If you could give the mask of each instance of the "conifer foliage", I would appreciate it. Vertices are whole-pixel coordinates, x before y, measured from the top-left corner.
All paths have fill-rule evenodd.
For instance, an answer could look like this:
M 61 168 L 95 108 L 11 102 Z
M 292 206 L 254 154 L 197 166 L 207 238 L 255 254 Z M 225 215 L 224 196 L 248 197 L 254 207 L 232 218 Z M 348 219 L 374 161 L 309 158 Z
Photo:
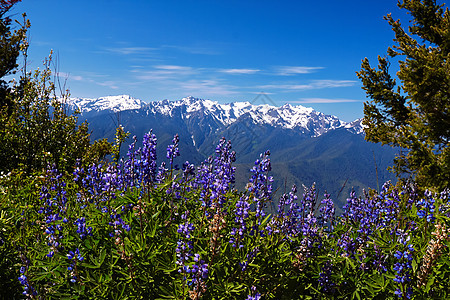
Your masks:
M 395 20 L 390 14 L 385 17 L 395 34 L 394 45 L 388 48 L 386 57 L 378 56 L 378 68 L 372 68 L 367 58 L 363 60 L 361 71 L 357 73 L 363 84 L 363 87 L 371 101 L 365 103 L 363 124 L 367 126 L 365 130 L 367 140 L 404 148 L 405 152 L 396 157 L 394 169 L 397 174 L 408 174 L 416 180 L 420 186 L 440 189 L 448 186 L 450 175 L 450 115 L 450 13 L 445 4 L 440 5 L 434 0 L 405 0 L 398 3 L 399 8 L 407 10 L 412 19 L 411 25 L 405 30 L 399 20 Z M 399 57 L 399 70 L 396 74 L 402 85 L 397 84 L 396 78 L 389 72 L 390 63 L 389 59 Z
M 14 71 L 17 67 L 17 59 L 20 53 L 20 45 L 24 38 L 25 37 L 26 29 L 22 28 L 14 32 L 11 29 L 11 19 L 7 15 L 8 12 L 14 4 L 21 0 L 6 1 L 2 0 L 0 2 L 0 107 L 6 106 L 8 98 L 6 98 L 6 95 L 9 90 L 7 84 L 2 78 Z

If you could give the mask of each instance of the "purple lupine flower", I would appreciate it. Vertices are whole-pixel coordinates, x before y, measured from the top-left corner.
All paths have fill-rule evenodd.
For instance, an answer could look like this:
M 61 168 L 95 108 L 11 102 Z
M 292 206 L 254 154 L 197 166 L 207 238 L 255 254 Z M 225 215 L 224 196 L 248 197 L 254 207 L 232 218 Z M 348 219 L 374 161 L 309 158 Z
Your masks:
M 305 187 L 304 186 L 304 191 L 303 198 L 301 204 L 302 204 L 301 208 L 301 212 L 303 216 L 305 216 L 309 214 L 314 214 L 316 206 L 317 196 L 316 192 L 315 183 L 313 183 L 313 184 L 309 189 Z
M 178 134 L 176 134 L 173 139 L 172 142 L 173 144 L 167 146 L 167 152 L 166 156 L 168 160 L 169 159 L 170 166 L 170 170 L 173 170 L 174 166 L 173 162 L 176 157 L 180 155 L 178 147 L 179 139 L 179 138 Z
M 67 258 L 70 260 L 74 260 L 81 261 L 85 260 L 84 259 L 83 255 L 82 257 L 78 248 L 76 248 L 75 252 L 73 251 L 69 251 L 67 255 Z
M 183 224 L 180 224 L 177 230 L 177 232 L 183 235 L 186 239 L 190 239 L 191 237 L 191 233 L 195 228 L 193 224 L 187 222 Z
M 337 246 L 344 251 L 342 255 L 345 257 L 355 258 L 355 253 L 358 247 L 356 246 L 358 246 L 357 242 L 346 233 L 347 234 L 345 234 L 338 238 Z
M 396 273 L 395 278 L 392 280 L 401 286 L 396 290 L 395 294 L 401 297 L 406 296 L 409 300 L 412 295 L 412 289 L 408 285 L 412 278 L 412 268 L 413 254 L 415 251 L 414 247 L 410 244 L 406 244 L 409 239 L 405 239 L 404 243 L 401 243 L 399 249 L 395 251 L 394 256 L 397 260 L 394 265 L 393 269 Z
M 82 179 L 82 185 L 88 191 L 87 200 L 90 203 L 97 203 L 101 197 L 103 188 L 102 187 L 102 174 L 101 170 L 102 166 L 101 164 L 97 165 L 93 163 L 86 171 L 86 175 Z
M 81 167 L 81 163 L 80 159 L 77 159 L 76 163 L 76 167 L 73 173 L 75 183 L 76 182 L 80 182 L 82 177 L 83 177 L 84 173 L 84 168 Z
M 202 295 L 206 292 L 206 282 L 208 278 L 209 273 L 208 266 L 201 258 L 199 254 L 195 254 L 193 257 L 193 264 L 191 265 L 186 264 L 183 269 L 185 275 L 184 280 L 187 280 L 187 285 L 191 288 L 190 295 L 192 299 L 200 299 Z
M 282 197 L 284 206 L 288 207 L 287 212 L 283 215 L 281 210 L 280 212 L 284 217 L 281 224 L 281 229 L 285 234 L 285 235 L 290 241 L 290 238 L 299 235 L 300 231 L 299 228 L 299 224 L 301 224 L 302 220 L 301 212 L 301 208 L 297 202 L 298 198 L 296 194 L 297 192 L 297 186 L 293 185 L 290 192 L 288 196 Z
M 243 195 L 236 204 L 236 209 L 234 210 L 235 216 L 235 222 L 237 226 L 232 229 L 231 233 L 232 237 L 230 238 L 230 242 L 233 247 L 237 247 L 241 248 L 243 247 L 242 242 L 243 235 L 247 232 L 247 223 L 246 221 L 249 216 L 250 204 L 247 196 Z
M 77 248 L 76 247 L 75 251 L 69 251 L 68 255 L 67 253 L 67 257 L 71 262 L 71 263 L 67 269 L 71 272 L 70 273 L 71 279 L 69 280 L 73 283 L 74 283 L 78 280 L 77 267 L 77 262 L 80 262 L 84 260 L 84 258 L 80 253 L 79 249 Z
M 399 288 L 397 288 L 394 292 L 394 294 L 400 298 L 403 298 L 404 293 L 407 299 L 411 299 L 413 292 L 412 288 L 411 287 L 407 287 L 405 292 L 404 292 Z
M 334 204 L 329 194 L 325 193 L 324 196 L 325 198 L 320 202 L 323 206 L 319 208 L 320 215 L 319 220 L 320 218 L 321 225 L 323 226 L 327 224 L 329 225 L 329 230 L 332 231 L 333 229 L 333 225 L 335 213 L 335 209 Z
M 85 217 L 81 217 L 83 218 L 78 218 L 74 223 L 77 227 L 77 231 L 76 231 L 79 235 L 81 239 L 83 239 L 88 235 L 92 235 L 92 226 L 86 227 L 86 222 Z
M 261 294 L 257 292 L 256 288 L 257 287 L 253 286 L 251 288 L 251 294 L 247 296 L 246 300 L 260 300 L 261 298 Z
M 120 174 L 121 176 L 120 170 L 117 169 L 115 165 L 108 165 L 104 171 L 102 173 L 102 179 L 101 184 L 102 196 L 101 200 L 104 201 L 109 201 L 110 199 L 114 199 L 116 198 L 116 194 L 115 192 L 121 188 L 122 188 L 121 183 Z
M 259 230 L 258 226 L 260 225 L 265 215 L 264 208 L 267 202 L 271 200 L 272 194 L 272 187 L 273 177 L 268 175 L 271 170 L 270 153 L 269 149 L 265 153 L 260 155 L 260 159 L 255 160 L 255 164 L 251 170 L 252 175 L 247 186 L 248 193 L 249 191 L 252 197 L 255 204 L 255 215 L 257 219 L 257 224 L 251 229 L 251 233 L 264 234 L 263 230 Z
M 214 176 L 213 168 L 214 168 L 213 162 L 213 158 L 209 157 L 206 161 L 201 163 L 200 167 L 198 169 L 196 177 L 191 186 L 196 189 L 201 187 L 200 195 L 199 199 L 202 203 L 202 207 L 207 208 L 211 207 L 210 190 L 213 186 Z
M 183 177 L 182 182 L 187 182 L 189 178 L 190 177 L 195 175 L 195 167 L 194 165 L 189 163 L 189 161 L 187 161 L 182 165 Z
M 256 256 L 259 251 L 259 247 L 256 247 L 246 255 L 246 260 L 242 262 L 239 263 L 239 265 L 241 268 L 242 272 L 245 272 L 248 266 Z
M 435 200 L 431 192 L 427 190 L 426 190 L 424 194 L 424 198 L 418 201 L 416 205 L 418 210 L 416 215 L 420 218 L 425 218 L 427 222 L 432 223 L 434 222 L 435 218 L 434 214 L 435 206 Z
M 160 166 L 159 168 L 158 166 L 158 172 L 156 176 L 157 183 L 158 182 L 163 182 L 165 179 L 167 175 L 167 171 L 166 164 L 165 162 L 162 162 Z
M 116 198 L 116 191 L 124 188 L 123 175 L 120 170 L 116 165 L 111 165 L 103 166 L 100 164 L 92 164 L 86 171 L 84 176 L 81 181 L 83 186 L 87 192 L 82 194 L 78 192 L 77 201 L 84 204 L 82 206 L 83 208 L 91 204 L 99 210 L 103 210 L 104 203 Z
M 298 236 L 302 237 L 302 244 L 309 249 L 316 247 L 321 247 L 322 241 L 322 237 L 319 233 L 319 228 L 315 210 L 316 208 L 316 192 L 314 184 L 310 189 L 304 187 L 304 193 L 300 205 L 294 202 L 295 197 L 296 187 L 293 187 L 290 196 L 291 200 L 289 200 L 290 206 L 288 213 L 288 217 L 285 223 L 289 228 L 288 232 L 289 232 L 288 236 Z
M 153 184 L 157 183 L 157 158 L 156 153 L 157 139 L 150 129 L 150 132 L 144 134 L 142 144 L 143 144 L 142 148 L 136 149 L 137 138 L 133 135 L 133 141 L 129 146 L 127 154 L 127 158 L 123 163 L 123 176 L 121 176 L 122 185 L 125 190 L 129 188 L 138 188 L 143 187 L 145 190 L 153 188 Z
M 382 191 L 380 194 L 381 207 L 381 212 L 382 217 L 381 221 L 382 225 L 381 226 L 385 228 L 390 228 L 391 225 L 397 223 L 397 219 L 399 215 L 400 211 L 400 205 L 401 201 L 397 189 L 393 188 L 391 192 L 389 192 L 389 187 L 390 189 L 392 183 L 388 182 L 383 185 Z
M 23 264 L 21 268 L 20 269 L 20 274 L 21 274 L 18 278 L 19 281 L 23 288 L 23 290 L 22 294 L 28 298 L 32 297 L 37 296 L 37 292 L 30 284 L 27 277 L 28 269 L 30 264 L 30 260 L 28 259 L 23 255 L 21 255 L 21 259 Z
M 143 141 L 143 147 L 141 157 L 142 178 L 141 180 L 144 186 L 154 183 L 156 181 L 157 169 L 157 158 L 156 153 L 157 139 L 155 135 L 154 135 L 151 130 L 148 134 L 144 134 Z
M 46 236 L 47 244 L 50 248 L 47 257 L 53 257 L 55 253 L 59 251 L 63 246 L 59 244 L 63 237 L 62 232 L 63 232 L 62 223 L 68 223 L 64 221 L 60 222 L 64 218 L 66 221 L 67 207 L 67 201 L 65 187 L 66 189 L 66 184 L 62 178 L 62 174 L 59 173 L 55 166 L 49 167 L 47 169 L 46 184 L 41 187 L 40 198 L 43 202 L 37 213 L 44 214 L 43 218 L 45 222 L 44 233 Z
M 215 151 L 216 155 L 214 161 L 214 166 L 213 170 L 215 177 L 214 183 L 215 189 L 219 195 L 224 195 L 230 189 L 235 180 L 235 169 L 232 165 L 236 158 L 236 153 L 231 150 L 231 141 L 226 142 L 225 138 L 222 138 L 217 146 Z M 218 201 L 222 205 L 223 198 Z
M 419 197 L 418 196 L 418 190 L 417 185 L 413 184 L 415 183 L 407 182 L 403 187 L 401 194 L 404 195 L 408 195 L 406 209 L 411 209 L 414 204 L 417 203 Z
M 440 194 L 440 199 L 442 204 L 441 204 L 439 208 L 439 212 L 443 214 L 447 217 L 450 217 L 450 190 L 449 188 L 445 188 Z
M 382 248 L 381 250 L 377 245 L 374 245 L 374 249 L 375 253 L 373 255 L 373 268 L 379 272 L 379 273 L 383 273 L 387 272 L 386 261 L 389 255 L 383 254 Z
M 22 274 L 22 275 L 18 277 L 18 279 L 20 283 L 23 287 L 24 290 L 22 294 L 28 297 L 37 295 L 37 293 L 33 287 L 29 284 L 28 279 L 26 275 Z
M 231 150 L 231 142 L 226 142 L 225 138 L 222 138 L 216 148 L 215 157 L 209 157 L 201 166 L 198 171 L 195 179 L 192 183 L 192 187 L 200 190 L 199 200 L 201 200 L 203 216 L 207 217 L 212 234 L 210 241 L 210 246 L 212 250 L 212 256 L 216 255 L 216 251 L 220 247 L 219 242 L 220 231 L 224 228 L 224 216 L 226 212 L 223 208 L 227 199 L 226 195 L 231 188 L 234 181 L 235 168 L 231 165 L 235 160 L 235 152 Z M 233 244 L 233 238 L 230 242 Z M 232 232 L 236 232 L 235 228 Z
M 194 254 L 193 258 L 194 264 L 190 267 L 191 279 L 192 280 L 188 281 L 188 285 L 197 285 L 201 282 L 205 282 L 208 277 L 208 272 L 209 274 L 208 268 L 208 264 L 205 263 L 201 258 L 199 254 Z
M 361 207 L 362 208 L 364 205 L 364 201 L 360 198 L 356 197 L 356 192 L 352 189 L 351 193 L 349 198 L 347 198 L 347 204 L 343 206 L 344 214 L 344 215 L 347 220 L 351 220 L 352 222 L 357 223 L 362 219 L 364 218 Z
M 189 211 L 187 211 L 181 215 L 181 219 L 185 222 L 179 225 L 177 231 L 181 235 L 177 243 L 176 252 L 177 259 L 176 263 L 179 267 L 179 272 L 184 274 L 189 271 L 188 261 L 192 254 L 193 244 L 191 234 L 195 229 L 194 225 L 188 222 Z
M 109 223 L 113 230 L 110 234 L 111 237 L 118 237 L 123 233 L 122 229 L 128 232 L 131 230 L 131 227 L 122 219 L 121 214 L 117 213 L 115 208 L 110 216 L 111 221 Z
M 201 201 L 204 208 L 210 208 L 214 202 L 216 205 L 215 210 L 219 210 L 223 205 L 226 199 L 225 195 L 231 188 L 235 180 L 235 169 L 232 165 L 236 158 L 235 152 L 231 150 L 231 142 L 222 138 L 216 148 L 214 157 L 208 157 L 201 165 L 198 169 L 195 179 L 192 183 L 192 188 L 201 188 L 199 200 Z
M 332 280 L 331 278 L 333 265 L 330 261 L 328 261 L 322 266 L 318 281 L 320 286 L 321 286 L 322 291 L 329 294 L 333 294 L 335 291 L 335 284 Z
M 77 201 L 86 203 L 82 206 L 84 207 L 89 204 L 92 204 L 100 210 L 103 205 L 99 204 L 102 202 L 106 202 L 116 198 L 116 191 L 123 188 L 123 176 L 120 170 L 114 165 L 108 165 L 105 167 L 100 164 L 93 164 L 85 171 L 85 175 L 81 181 L 82 186 L 86 189 L 87 193 L 82 195 L 79 193 Z
M 260 300 L 261 298 L 261 294 L 259 293 L 255 293 L 254 296 L 250 295 L 247 295 L 249 296 L 245 299 L 248 300 Z

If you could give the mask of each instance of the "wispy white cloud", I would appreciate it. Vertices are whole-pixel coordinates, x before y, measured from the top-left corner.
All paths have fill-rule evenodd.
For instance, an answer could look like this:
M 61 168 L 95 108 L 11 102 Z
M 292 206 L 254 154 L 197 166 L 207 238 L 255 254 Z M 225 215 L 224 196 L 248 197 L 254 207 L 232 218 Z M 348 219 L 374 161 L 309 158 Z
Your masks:
M 104 81 L 102 82 L 93 82 L 96 84 L 102 86 L 107 87 L 111 89 L 119 89 L 119 87 L 117 83 L 118 82 L 112 81 Z
M 314 72 L 321 69 L 325 69 L 322 67 L 315 67 L 297 66 L 281 66 L 276 68 L 276 70 L 275 74 L 277 75 L 286 76 L 290 76 L 300 74 L 306 74 Z
M 135 74 L 135 77 L 139 80 L 149 81 L 148 80 L 154 81 L 158 81 L 172 79 L 176 79 L 182 77 L 193 75 L 199 72 L 198 70 L 188 66 L 168 65 L 158 65 L 153 67 L 153 69 L 148 70 L 144 70 L 140 68 L 136 68 L 130 71 Z
M 278 84 L 262 85 L 257 88 L 264 90 L 277 89 L 293 91 L 300 91 L 318 89 L 330 88 L 345 87 L 353 86 L 357 81 L 345 80 L 314 80 L 307 84 Z
M 63 72 L 57 72 L 56 76 L 63 79 L 79 81 L 83 81 L 85 79 L 81 76 L 77 75 L 73 75 L 69 73 Z
M 74 80 L 77 81 L 82 81 L 83 79 L 83 77 L 78 75 L 73 75 L 75 76 L 69 76 L 69 78 Z
M 262 85 L 257 87 L 258 89 L 265 90 L 279 89 L 284 90 L 297 90 L 297 91 L 314 89 L 315 87 L 311 84 L 270 84 L 266 85 Z
M 110 80 L 111 77 L 108 75 L 91 72 L 83 72 L 83 75 L 73 75 L 70 73 L 62 72 L 58 72 L 57 76 L 60 78 L 67 80 L 70 82 L 70 80 L 79 81 L 85 83 L 94 84 L 100 86 L 107 87 L 111 89 L 119 89 L 120 83 L 122 81 L 116 80 Z
M 175 91 L 194 95 L 217 96 L 232 95 L 237 93 L 238 87 L 230 84 L 219 77 L 213 77 L 215 69 L 195 68 L 195 67 L 179 65 L 164 64 L 160 65 L 153 65 L 150 69 L 136 68 L 130 71 L 134 74 L 135 81 L 137 85 L 148 84 L 155 85 L 156 89 Z
M 224 84 L 216 80 L 189 80 L 184 82 L 180 82 L 180 89 L 189 93 L 193 93 L 203 95 L 223 96 L 237 94 L 238 92 L 234 90 L 236 88 L 230 85 Z
M 313 82 L 312 80 L 312 85 L 318 88 L 328 88 L 343 87 L 347 87 L 354 86 L 357 81 L 351 80 L 314 80 Z
M 191 54 L 202 55 L 217 55 L 221 54 L 218 50 L 211 47 L 195 46 L 175 45 L 164 45 L 160 47 L 162 48 L 166 48 L 173 49 L 183 52 Z
M 258 69 L 247 69 L 243 68 L 239 69 L 235 68 L 237 69 L 223 69 L 218 71 L 223 73 L 230 74 L 237 74 L 235 75 L 244 74 L 254 74 L 261 71 Z
M 265 95 L 272 95 L 276 93 L 266 92 L 261 91 L 259 92 L 249 92 L 250 94 Z
M 156 65 L 158 66 L 154 66 L 154 68 L 163 70 L 174 71 L 190 71 L 194 68 L 186 66 L 172 65 Z
M 36 40 L 38 41 L 33 40 L 32 43 L 33 46 L 45 46 L 45 47 L 53 45 L 51 42 L 40 40 Z
M 145 47 L 112 47 L 108 48 L 105 48 L 104 50 L 111 53 L 122 55 L 127 55 L 146 54 L 152 53 L 157 50 L 159 50 L 157 48 Z
M 327 104 L 338 103 L 348 103 L 361 102 L 361 100 L 351 99 L 330 98 L 329 98 L 303 98 L 297 101 L 291 101 L 289 102 L 296 103 L 301 103 L 299 104 L 306 103 Z

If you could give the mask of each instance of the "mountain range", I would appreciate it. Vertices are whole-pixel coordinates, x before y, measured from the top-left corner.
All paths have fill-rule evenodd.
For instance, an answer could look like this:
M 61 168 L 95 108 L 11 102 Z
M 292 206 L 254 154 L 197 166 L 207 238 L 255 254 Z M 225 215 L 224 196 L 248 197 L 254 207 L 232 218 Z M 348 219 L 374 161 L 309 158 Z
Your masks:
M 198 164 L 208 156 L 213 154 L 216 145 L 222 136 L 231 141 L 237 156 L 236 188 L 244 188 L 249 176 L 249 170 L 259 155 L 269 149 L 271 153 L 272 171 L 275 180 L 274 185 L 279 193 L 289 191 L 292 184 L 310 186 L 315 183 L 320 198 L 326 190 L 335 201 L 338 207 L 342 207 L 351 189 L 361 192 L 362 188 L 378 188 L 384 181 L 395 179 L 386 170 L 399 150 L 366 142 L 361 119 L 348 123 L 334 116 L 326 115 L 311 108 L 286 104 L 279 107 L 268 104 L 257 105 L 247 102 L 237 102 L 222 104 L 215 101 L 195 98 L 190 96 L 177 101 L 162 100 L 149 103 L 124 95 L 93 99 L 81 98 L 70 98 L 68 104 L 80 112 L 79 121 L 88 120 L 93 139 L 106 138 L 113 140 L 116 128 L 119 124 L 139 139 L 152 128 L 158 139 L 157 156 L 164 160 L 166 146 L 170 144 L 174 134 L 178 133 L 180 137 L 180 165 L 186 160 Z M 125 154 L 128 147 L 122 147 L 121 155 Z

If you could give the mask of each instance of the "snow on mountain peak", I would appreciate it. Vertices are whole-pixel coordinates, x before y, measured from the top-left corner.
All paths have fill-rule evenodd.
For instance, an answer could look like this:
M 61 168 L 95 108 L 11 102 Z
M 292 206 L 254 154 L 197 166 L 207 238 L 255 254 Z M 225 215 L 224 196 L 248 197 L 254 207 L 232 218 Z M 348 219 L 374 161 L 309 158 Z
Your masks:
M 210 100 L 205 100 L 189 96 L 180 100 L 166 103 L 162 107 L 161 102 L 152 102 L 150 105 L 154 104 L 155 110 L 161 113 L 172 116 L 173 111 L 176 107 L 185 106 L 184 112 L 189 119 L 189 114 L 196 112 L 200 112 L 206 115 L 211 115 L 218 121 L 225 125 L 229 125 L 235 122 L 241 117 L 247 114 L 251 117 L 253 123 L 258 124 L 275 126 L 288 129 L 303 128 L 314 131 L 314 135 L 319 135 L 329 130 L 338 128 L 347 125 L 347 123 L 339 120 L 337 117 L 325 115 L 310 108 L 299 105 L 294 106 L 289 104 L 278 107 L 267 104 L 261 104 L 257 105 L 249 102 L 234 102 L 223 104 Z
M 363 119 L 361 118 L 359 119 L 357 119 L 351 122 L 346 124 L 345 127 L 348 130 L 356 134 L 363 134 L 364 132 L 364 128 L 368 127 L 362 123 Z
M 171 117 L 178 115 L 184 118 L 188 119 L 194 114 L 208 115 L 225 126 L 229 125 L 244 117 L 249 117 L 254 124 L 267 125 L 289 129 L 296 129 L 309 132 L 314 136 L 318 136 L 330 130 L 343 127 L 357 134 L 362 132 L 360 122 L 356 121 L 349 123 L 340 120 L 336 117 L 318 112 L 313 109 L 298 105 L 285 104 L 280 107 L 264 104 L 255 105 L 249 102 L 234 102 L 222 104 L 216 101 L 201 99 L 189 96 L 177 101 L 161 100 L 163 101 L 154 101 L 147 104 L 138 99 L 135 99 L 127 95 L 120 95 L 118 96 L 110 96 L 94 99 L 72 98 L 68 101 L 77 107 L 83 112 L 99 112 L 103 110 L 107 110 L 115 112 L 126 110 L 146 108 L 147 113 L 156 114 L 157 113 Z
M 109 96 L 97 98 L 69 98 L 68 104 L 76 107 L 82 111 L 80 112 L 97 112 L 105 110 L 109 110 L 115 112 L 134 109 L 139 109 L 145 105 L 143 101 L 133 98 L 128 95 L 120 95 L 116 96 Z

